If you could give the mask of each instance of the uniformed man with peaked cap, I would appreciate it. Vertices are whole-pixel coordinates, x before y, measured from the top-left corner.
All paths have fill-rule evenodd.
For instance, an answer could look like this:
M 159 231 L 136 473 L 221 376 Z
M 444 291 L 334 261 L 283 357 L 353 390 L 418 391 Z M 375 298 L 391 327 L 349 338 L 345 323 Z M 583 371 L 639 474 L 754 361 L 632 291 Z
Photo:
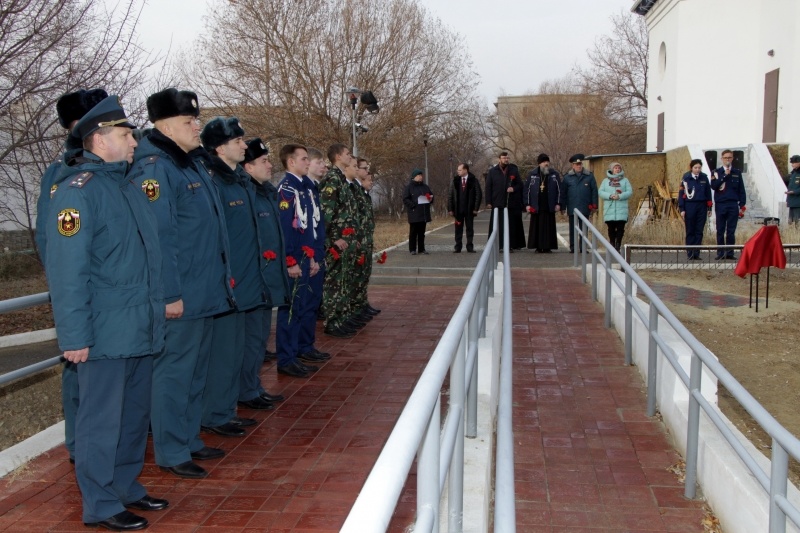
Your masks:
M 150 497 L 137 478 L 143 467 L 150 411 L 150 393 L 153 356 L 163 349 L 165 310 L 156 220 L 148 207 L 146 198 L 126 177 L 137 144 L 132 135 L 133 124 L 129 122 L 116 96 L 109 96 L 92 109 L 74 126 L 72 134 L 82 140 L 83 150 L 67 154 L 49 210 L 46 269 L 59 344 L 66 359 L 77 365 L 80 397 L 75 426 L 75 472 L 83 501 L 83 521 L 88 525 L 118 531 L 144 529 L 149 521 L 125 508 L 152 511 L 167 508 L 168 501 Z

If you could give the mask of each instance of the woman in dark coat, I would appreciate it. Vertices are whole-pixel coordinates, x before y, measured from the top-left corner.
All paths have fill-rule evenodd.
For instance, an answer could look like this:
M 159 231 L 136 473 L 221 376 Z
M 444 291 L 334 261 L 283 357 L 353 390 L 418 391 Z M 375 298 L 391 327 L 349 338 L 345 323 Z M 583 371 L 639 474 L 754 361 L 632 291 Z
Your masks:
M 409 231 L 409 250 L 412 255 L 423 254 L 429 254 L 425 249 L 424 241 L 427 222 L 431 222 L 431 205 L 433 201 L 432 191 L 424 181 L 424 174 L 420 169 L 414 169 L 411 174 L 411 180 L 405 189 L 403 197 L 404 204 L 408 213 Z
M 545 154 L 540 154 L 537 160 L 538 166 L 529 173 L 525 186 L 524 202 L 531 218 L 530 223 L 527 247 L 541 253 L 548 253 L 558 248 L 555 216 L 563 204 L 562 189 L 558 172 L 549 166 L 549 157 Z

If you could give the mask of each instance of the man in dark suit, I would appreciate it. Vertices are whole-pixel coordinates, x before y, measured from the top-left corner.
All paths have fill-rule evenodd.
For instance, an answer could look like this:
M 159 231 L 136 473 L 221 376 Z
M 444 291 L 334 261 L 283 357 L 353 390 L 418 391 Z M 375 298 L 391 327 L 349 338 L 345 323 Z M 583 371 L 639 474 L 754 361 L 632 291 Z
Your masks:
M 455 242 L 454 253 L 460 253 L 462 249 L 463 233 L 466 225 L 467 252 L 474 253 L 473 239 L 474 233 L 474 218 L 478 213 L 482 199 L 482 192 L 479 182 L 469 170 L 469 164 L 460 164 L 457 169 L 458 175 L 453 178 L 448 197 L 448 215 L 455 217 Z
M 519 218 L 519 230 L 522 230 L 521 216 L 522 212 L 522 197 L 523 187 L 518 167 L 510 163 L 508 152 L 504 151 L 499 154 L 499 164 L 490 168 L 487 175 L 485 187 L 486 195 L 486 207 L 490 210 L 496 208 L 500 209 L 498 221 L 499 228 L 498 241 L 499 248 L 503 250 L 503 208 L 509 207 L 510 235 L 511 249 L 525 246 L 523 233 L 520 245 L 512 241 L 520 240 L 513 228 L 513 222 L 511 218 L 512 212 L 518 212 Z M 493 213 L 490 214 L 489 236 L 493 231 Z

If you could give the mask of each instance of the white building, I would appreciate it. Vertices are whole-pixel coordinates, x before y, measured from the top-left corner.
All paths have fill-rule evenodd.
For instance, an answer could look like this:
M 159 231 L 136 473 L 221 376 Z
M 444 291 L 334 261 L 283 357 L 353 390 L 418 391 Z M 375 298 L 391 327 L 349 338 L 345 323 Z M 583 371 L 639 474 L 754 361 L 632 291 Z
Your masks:
M 650 64 L 648 88 L 648 150 L 660 151 L 686 145 L 699 145 L 705 147 L 744 147 L 754 143 L 790 143 L 790 153 L 800 153 L 800 0 L 636 0 L 631 10 L 645 17 L 649 35 Z

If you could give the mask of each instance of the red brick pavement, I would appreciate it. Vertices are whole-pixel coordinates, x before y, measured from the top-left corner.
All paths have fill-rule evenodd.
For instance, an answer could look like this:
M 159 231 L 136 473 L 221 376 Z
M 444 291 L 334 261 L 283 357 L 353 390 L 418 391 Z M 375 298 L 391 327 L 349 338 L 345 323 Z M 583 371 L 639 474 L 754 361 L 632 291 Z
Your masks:
M 152 495 L 170 500 L 168 511 L 146 513 L 153 532 L 274 532 L 317 533 L 338 531 L 427 360 L 457 304 L 463 288 L 437 287 L 380 287 L 371 291 L 373 303 L 385 310 L 353 339 L 343 340 L 320 336 L 319 348 L 335 355 L 311 380 L 277 376 L 273 366 L 265 366 L 262 374 L 267 390 L 284 394 L 288 399 L 272 412 L 240 411 L 241 415 L 257 418 L 260 423 L 241 440 L 205 435 L 206 444 L 228 450 L 224 459 L 203 462 L 212 476 L 198 481 L 179 479 L 156 468 L 150 445 L 141 479 Z M 602 309 L 588 300 L 589 289 L 581 285 L 576 271 L 514 271 L 515 414 L 517 517 L 519 532 L 602 531 L 701 531 L 701 504 L 684 500 L 680 484 L 664 469 L 678 460 L 659 422 L 646 418 L 642 384 L 635 369 L 622 367 L 621 343 L 614 333 L 602 328 Z M 81 521 L 80 495 L 66 453 L 59 447 L 0 481 L 0 531 L 86 531 Z M 412 471 L 390 530 L 401 532 L 414 517 L 414 475 Z

